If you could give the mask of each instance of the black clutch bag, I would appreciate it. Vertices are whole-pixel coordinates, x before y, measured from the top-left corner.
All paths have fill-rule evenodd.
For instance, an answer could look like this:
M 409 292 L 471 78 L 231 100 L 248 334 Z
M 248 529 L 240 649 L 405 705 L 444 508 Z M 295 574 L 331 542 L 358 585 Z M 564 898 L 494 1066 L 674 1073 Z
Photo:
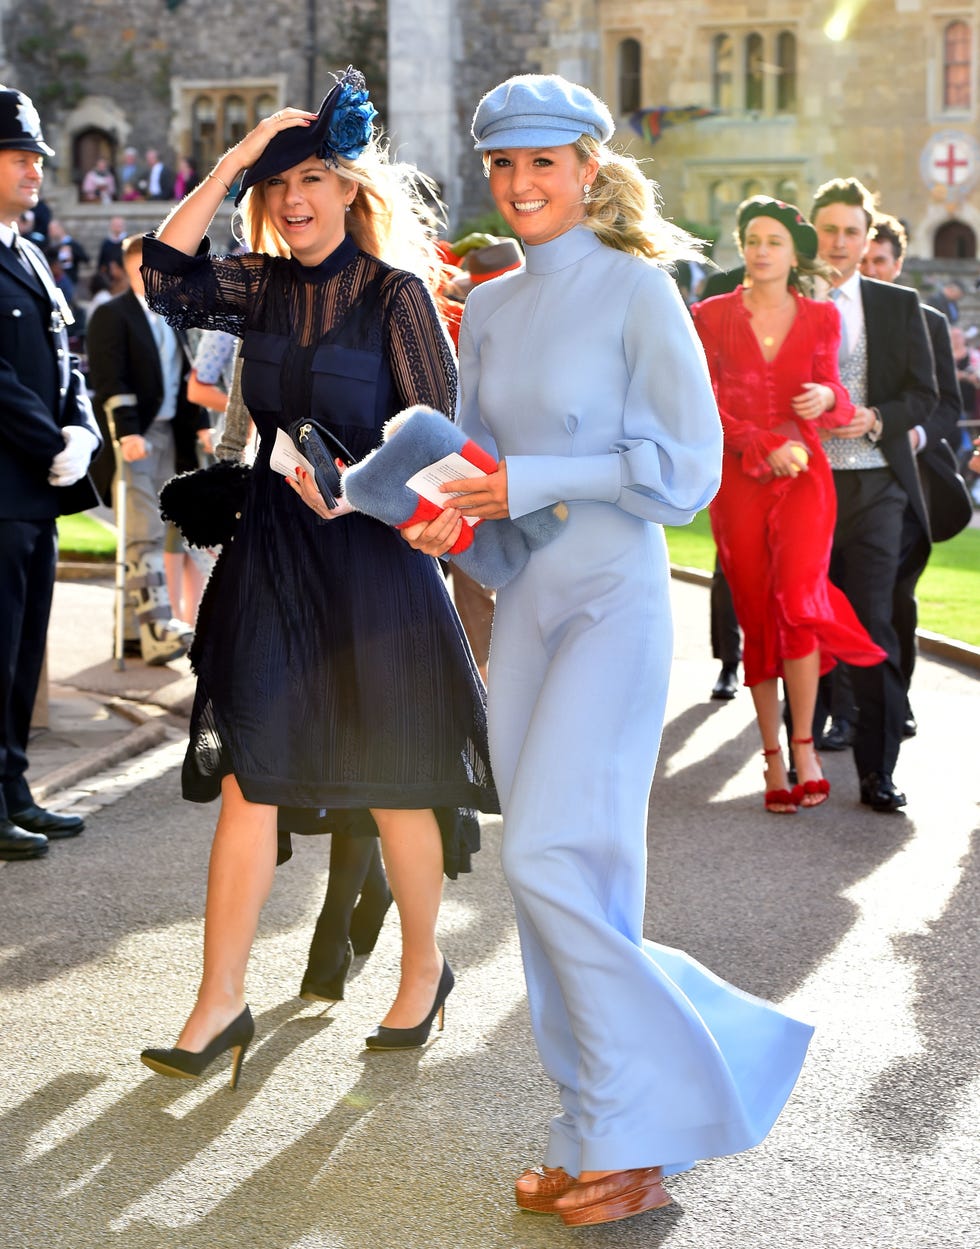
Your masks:
M 336 435 L 319 422 L 309 419 L 294 421 L 287 427 L 287 431 L 296 448 L 313 466 L 316 485 L 328 509 L 335 510 L 341 498 L 341 473 L 336 462 L 338 458 L 346 467 L 355 462 L 355 458 Z

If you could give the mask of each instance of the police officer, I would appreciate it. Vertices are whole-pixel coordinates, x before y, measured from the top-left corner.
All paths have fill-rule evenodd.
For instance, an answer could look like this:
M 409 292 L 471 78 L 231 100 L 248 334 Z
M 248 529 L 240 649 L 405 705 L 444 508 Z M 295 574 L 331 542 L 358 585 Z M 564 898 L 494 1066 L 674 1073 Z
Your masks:
M 0 604 L 0 859 L 30 859 L 47 853 L 49 838 L 73 837 L 82 831 L 83 820 L 45 810 L 34 802 L 26 777 L 30 719 L 42 669 L 55 574 L 57 547 L 56 516 L 93 507 L 98 498 L 87 476 L 88 465 L 101 442 L 83 380 L 68 350 L 67 327 L 73 319 L 38 247 L 18 234 L 17 218 L 37 205 L 43 176 L 43 158 L 54 154 L 43 138 L 39 117 L 30 98 L 20 92 L 0 85 Z

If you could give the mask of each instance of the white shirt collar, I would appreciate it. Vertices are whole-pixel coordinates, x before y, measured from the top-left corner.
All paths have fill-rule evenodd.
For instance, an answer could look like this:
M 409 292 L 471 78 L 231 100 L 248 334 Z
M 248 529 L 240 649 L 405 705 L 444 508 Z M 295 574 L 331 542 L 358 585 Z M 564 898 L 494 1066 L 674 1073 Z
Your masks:
M 860 297 L 860 282 L 861 276 L 859 268 L 855 270 L 850 277 L 836 288 L 844 299 L 850 301 L 857 301 Z
M 0 242 L 7 246 L 11 246 L 15 238 L 20 239 L 19 231 L 12 225 L 6 222 L 0 221 Z

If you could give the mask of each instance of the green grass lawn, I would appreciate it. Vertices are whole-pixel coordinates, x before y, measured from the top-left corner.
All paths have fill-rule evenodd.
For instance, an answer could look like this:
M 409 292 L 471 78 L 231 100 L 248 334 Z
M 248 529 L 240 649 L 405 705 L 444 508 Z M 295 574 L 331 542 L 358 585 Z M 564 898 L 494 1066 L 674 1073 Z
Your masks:
M 980 647 L 980 529 L 969 528 L 950 541 L 934 546 L 929 564 L 919 583 L 918 590 L 920 628 Z M 715 550 L 707 512 L 700 513 L 691 526 L 665 529 L 672 563 L 709 571 L 713 570 Z
M 928 566 L 919 584 L 920 627 L 980 647 L 980 529 L 969 528 L 952 540 L 935 546 Z M 61 558 L 71 560 L 100 560 L 112 562 L 115 556 L 115 534 L 85 513 L 61 518 L 58 523 Z M 665 529 L 672 563 L 710 572 L 713 568 L 715 551 L 706 510 L 689 526 Z
M 115 558 L 116 540 L 114 531 L 85 513 L 59 517 L 58 522 L 59 558 L 63 560 L 100 561 L 112 562 Z

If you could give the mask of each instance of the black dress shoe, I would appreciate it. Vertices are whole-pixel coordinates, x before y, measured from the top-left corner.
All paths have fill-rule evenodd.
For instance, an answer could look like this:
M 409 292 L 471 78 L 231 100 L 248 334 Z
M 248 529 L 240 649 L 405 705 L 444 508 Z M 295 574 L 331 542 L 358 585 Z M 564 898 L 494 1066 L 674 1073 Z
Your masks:
M 16 826 L 8 819 L 0 819 L 0 860 L 21 860 L 41 857 L 49 851 L 48 837 L 24 831 Z
M 739 684 L 738 673 L 738 664 L 722 664 L 718 678 L 712 690 L 711 695 L 711 700 L 726 701 L 733 700 L 736 696 Z
M 853 745 L 855 737 L 855 726 L 847 719 L 834 717 L 831 721 L 829 729 L 824 733 L 819 742 L 819 749 L 833 752 L 847 750 Z
M 34 804 L 22 811 L 11 813 L 10 820 L 20 828 L 30 833 L 42 834 L 51 839 L 63 839 L 73 837 L 81 833 L 84 827 L 84 819 L 79 816 L 55 814 Z
M 873 810 L 881 812 L 896 812 L 907 804 L 906 795 L 896 789 L 891 776 L 887 774 L 872 772 L 861 778 L 860 785 L 860 799 L 862 804 L 870 806 Z

